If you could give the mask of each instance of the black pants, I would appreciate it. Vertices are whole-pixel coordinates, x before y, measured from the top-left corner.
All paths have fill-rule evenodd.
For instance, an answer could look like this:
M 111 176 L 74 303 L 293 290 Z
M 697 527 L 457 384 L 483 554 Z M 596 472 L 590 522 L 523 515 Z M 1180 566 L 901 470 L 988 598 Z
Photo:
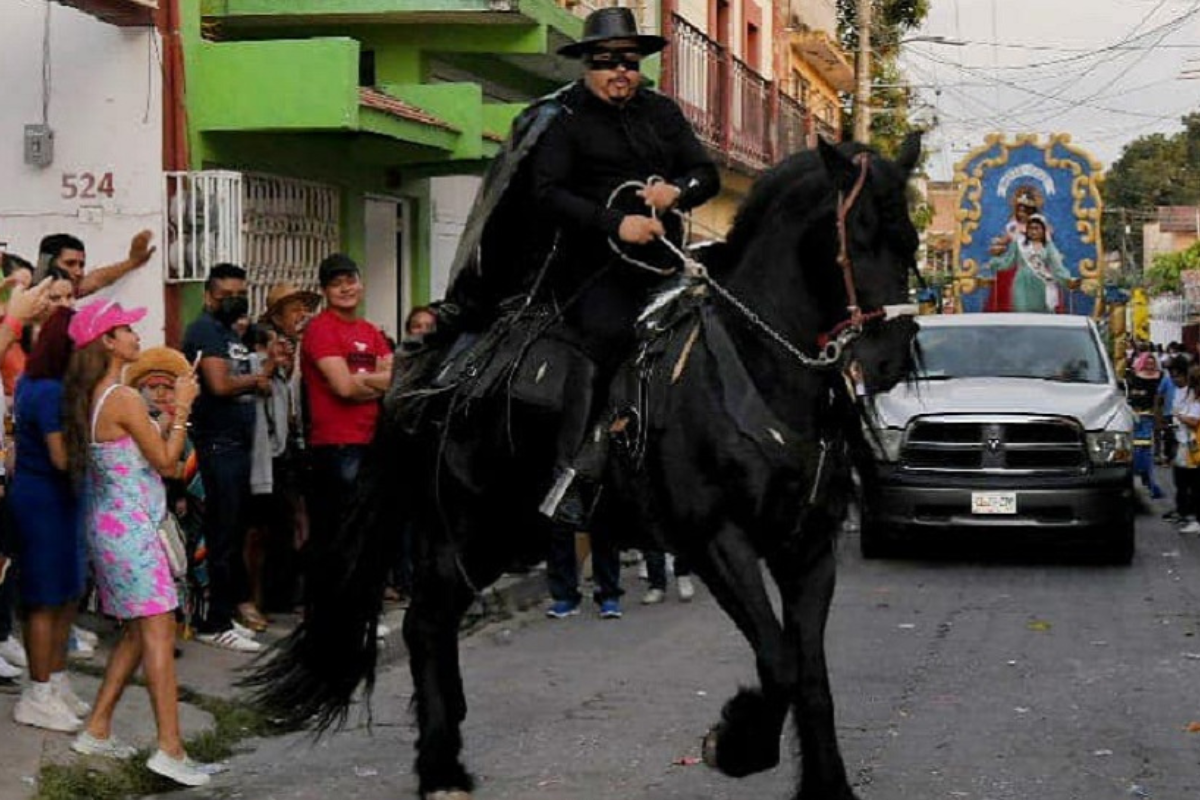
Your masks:
M 1172 468 L 1175 490 L 1175 502 L 1176 512 L 1181 516 L 1197 516 L 1200 511 L 1200 468 L 1187 468 L 1176 466 Z
M 666 555 L 664 551 L 647 549 L 643 551 L 646 563 L 649 587 L 665 591 L 667 586 L 666 563 Z M 691 570 L 685 558 L 677 555 L 674 561 L 674 574 L 677 578 L 691 575 Z
M 563 600 L 578 603 L 582 596 L 578 589 L 579 579 L 576 557 L 574 527 L 566 525 L 555 525 L 551 537 L 547 565 L 547 584 L 552 598 L 557 601 Z M 590 533 L 594 590 L 594 599 L 598 604 L 609 599 L 618 599 L 623 593 L 620 587 L 620 563 L 619 550 L 611 537 L 602 534 Z
M 205 510 L 202 527 L 207 549 L 207 569 L 209 577 L 209 599 L 206 617 L 197 623 L 197 630 L 202 633 L 218 633 L 230 628 L 236 606 L 249 598 L 249 585 L 244 558 L 248 504 L 250 492 L 251 450 L 249 442 L 227 439 L 197 442 L 198 462 L 205 492 Z
M 354 494 L 354 487 L 368 445 L 322 445 L 309 448 L 309 487 L 306 500 L 310 523 L 309 537 L 303 558 L 306 577 L 321 569 L 321 555 L 333 542 L 341 520 L 348 508 Z M 307 577 L 305 582 L 306 600 L 312 600 L 308 594 L 317 582 Z
M 262 574 L 262 602 L 264 611 L 291 612 L 300 600 L 298 593 L 301 567 L 296 542 L 296 519 L 300 501 L 295 458 L 286 454 L 274 459 L 272 467 L 273 487 L 271 494 L 255 496 L 252 501 L 255 511 L 253 523 L 265 532 Z

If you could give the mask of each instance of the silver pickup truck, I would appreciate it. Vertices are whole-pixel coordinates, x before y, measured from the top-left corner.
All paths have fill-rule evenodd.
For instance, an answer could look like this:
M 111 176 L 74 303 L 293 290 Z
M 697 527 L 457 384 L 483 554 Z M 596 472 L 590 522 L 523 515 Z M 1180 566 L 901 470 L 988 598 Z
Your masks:
M 1083 544 L 1089 553 L 1111 563 L 1129 564 L 1135 549 L 1132 437 L 1134 420 L 1096 327 L 1087 317 L 1037 314 L 968 314 L 919 317 L 920 378 L 876 398 L 873 420 L 878 485 L 868 487 L 863 506 L 860 547 L 865 558 L 893 555 L 900 544 L 941 532 L 961 539 L 984 536 L 1020 540 L 1035 548 L 1062 542 Z

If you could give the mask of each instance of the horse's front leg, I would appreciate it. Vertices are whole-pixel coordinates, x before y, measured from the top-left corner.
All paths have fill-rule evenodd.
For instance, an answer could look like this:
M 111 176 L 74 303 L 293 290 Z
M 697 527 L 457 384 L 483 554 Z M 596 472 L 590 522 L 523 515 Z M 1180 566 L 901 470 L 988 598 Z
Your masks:
M 796 800 L 857 800 L 850 787 L 837 740 L 834 708 L 825 655 L 825 631 L 835 585 L 835 569 L 834 536 L 829 527 L 838 523 L 823 518 L 819 523 L 810 519 L 798 541 L 798 550 L 785 558 L 784 563 L 769 564 L 780 590 L 783 605 L 785 637 L 795 647 L 798 658 L 798 677 L 794 697 L 795 719 L 801 751 L 801 782 Z
M 405 616 L 403 632 L 408 650 L 419 730 L 416 765 L 420 796 L 426 800 L 469 800 L 474 780 L 461 763 L 461 725 L 467 711 L 459 660 L 458 635 L 460 621 L 474 597 L 460 577 L 454 548 L 448 544 L 426 545 L 419 548 L 415 566 L 413 601 Z
M 739 628 L 754 650 L 761 689 L 743 688 L 724 705 L 721 718 L 704 740 L 704 761 L 731 777 L 741 777 L 775 767 L 780 759 L 781 733 L 788 709 L 795 677 L 795 657 L 783 639 L 783 631 L 771 605 L 755 550 L 748 536 L 734 526 L 726 526 L 703 551 L 687 553 L 689 561 L 719 604 Z

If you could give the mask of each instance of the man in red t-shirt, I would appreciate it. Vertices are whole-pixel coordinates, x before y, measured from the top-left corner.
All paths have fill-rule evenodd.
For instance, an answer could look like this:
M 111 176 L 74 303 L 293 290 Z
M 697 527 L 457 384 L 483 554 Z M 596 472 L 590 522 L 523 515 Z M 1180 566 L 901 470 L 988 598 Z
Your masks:
M 311 522 L 307 564 L 318 570 L 323 549 L 332 541 L 353 489 L 365 450 L 372 437 L 380 410 L 379 403 L 391 380 L 392 353 L 379 329 L 356 316 L 363 288 L 357 263 L 343 254 L 333 254 L 321 262 L 318 275 L 327 308 L 312 319 L 304 331 L 301 346 L 301 367 L 309 420 L 308 438 L 312 482 L 306 499 Z M 305 580 L 306 591 L 315 581 Z

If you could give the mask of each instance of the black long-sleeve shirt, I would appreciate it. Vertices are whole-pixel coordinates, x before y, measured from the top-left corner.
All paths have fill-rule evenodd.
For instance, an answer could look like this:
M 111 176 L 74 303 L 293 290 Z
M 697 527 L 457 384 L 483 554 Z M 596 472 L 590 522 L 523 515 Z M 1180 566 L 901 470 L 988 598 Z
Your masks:
M 624 105 L 613 105 L 597 97 L 580 80 L 564 98 L 564 110 L 539 143 L 533 161 L 533 193 L 540 211 L 566 228 L 567 237 L 584 237 L 571 250 L 586 251 L 608 236 L 615 239 L 622 220 L 626 214 L 650 215 L 649 209 L 633 191 L 624 192 L 612 209 L 605 207 L 612 190 L 626 181 L 660 177 L 682 190 L 675 207 L 684 212 L 703 203 L 720 191 L 718 171 L 678 106 L 672 99 L 653 91 L 640 89 Z M 663 222 L 678 241 L 678 225 L 669 215 Z

